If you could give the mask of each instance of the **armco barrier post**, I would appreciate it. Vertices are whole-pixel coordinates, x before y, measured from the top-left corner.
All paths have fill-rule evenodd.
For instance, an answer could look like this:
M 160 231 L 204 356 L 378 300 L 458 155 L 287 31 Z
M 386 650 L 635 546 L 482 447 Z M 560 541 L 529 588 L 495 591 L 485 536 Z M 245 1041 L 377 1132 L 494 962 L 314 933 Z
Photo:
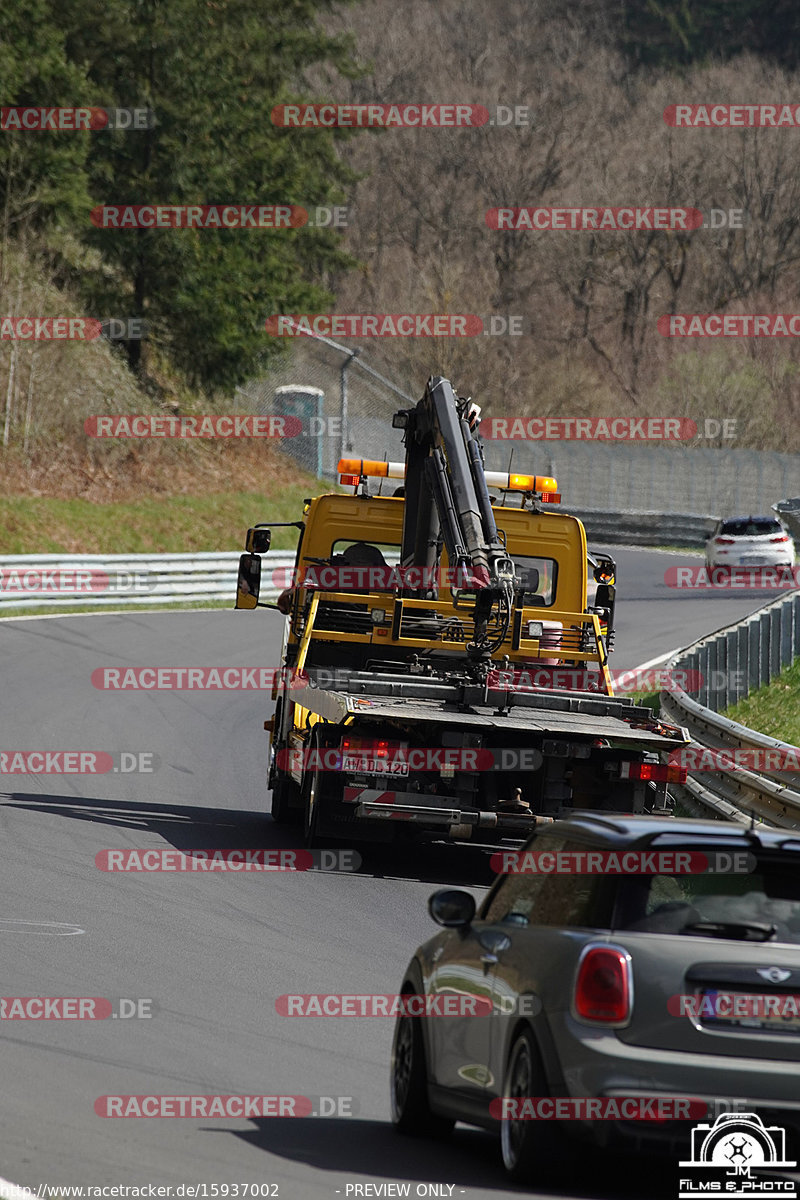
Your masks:
M 779 675 L 781 667 L 781 629 L 780 606 L 775 606 L 769 610 L 769 626 L 770 632 L 769 637 L 770 641 L 769 652 L 769 677 L 770 681 Z
M 708 645 L 708 666 L 709 694 L 708 707 L 714 711 L 719 712 L 719 707 L 717 686 L 720 654 L 719 653 L 719 644 L 717 638 L 713 638 Z
M 737 628 L 739 672 L 738 699 L 744 699 L 749 694 L 749 683 L 750 649 L 749 626 L 740 624 Z
M 747 631 L 748 643 L 748 690 L 747 694 L 758 689 L 759 685 L 760 645 L 760 620 L 756 618 L 748 621 L 745 627 Z
M 793 663 L 795 649 L 793 636 L 794 630 L 792 618 L 792 606 L 791 599 L 787 599 L 780 607 L 781 627 L 781 670 Z
M 715 638 L 717 672 L 714 680 L 715 688 L 715 711 L 722 712 L 728 705 L 729 674 L 728 657 L 728 644 L 726 635 L 722 633 Z
M 698 669 L 700 673 L 700 693 L 697 699 L 698 704 L 703 704 L 704 709 L 709 707 L 709 653 L 708 642 L 704 646 L 700 646 L 697 657 L 698 659 Z
M 769 649 L 770 621 L 768 613 L 759 613 L 759 665 L 758 684 L 759 688 L 765 685 L 769 680 Z
M 739 681 L 741 670 L 739 650 L 740 639 L 738 627 L 726 633 L 727 651 L 727 681 L 725 703 L 725 709 L 737 703 L 740 697 L 740 686 Z

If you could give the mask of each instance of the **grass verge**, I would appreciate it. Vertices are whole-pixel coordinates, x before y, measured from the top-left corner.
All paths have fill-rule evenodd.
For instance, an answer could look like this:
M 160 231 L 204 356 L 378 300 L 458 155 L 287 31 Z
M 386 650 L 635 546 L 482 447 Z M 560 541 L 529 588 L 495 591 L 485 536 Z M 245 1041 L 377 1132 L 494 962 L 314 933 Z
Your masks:
M 261 492 L 238 492 L 204 495 L 183 495 L 99 504 L 87 500 L 44 497 L 0 497 L 0 554 L 58 553 L 180 553 L 243 549 L 246 528 L 259 522 L 301 520 L 303 498 L 330 490 L 330 484 L 288 483 L 271 497 Z M 276 529 L 271 543 L 274 549 L 292 549 L 296 546 L 297 530 Z
M 800 745 L 800 706 L 797 699 L 800 694 L 800 657 L 769 684 L 764 686 L 724 712 L 726 717 L 764 734 L 796 746 Z

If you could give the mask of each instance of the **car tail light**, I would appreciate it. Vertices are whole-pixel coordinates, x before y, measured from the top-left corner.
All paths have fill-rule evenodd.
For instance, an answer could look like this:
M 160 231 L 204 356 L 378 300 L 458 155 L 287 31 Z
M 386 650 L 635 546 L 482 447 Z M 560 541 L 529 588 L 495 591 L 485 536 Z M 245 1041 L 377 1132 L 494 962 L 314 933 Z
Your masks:
M 584 950 L 579 964 L 575 985 L 573 1005 L 574 1014 L 579 1020 L 608 1025 L 622 1026 L 629 1021 L 632 1008 L 633 992 L 630 957 L 624 949 L 608 946 L 591 946 Z
M 625 762 L 620 765 L 620 778 L 652 782 L 664 782 L 681 784 L 686 782 L 688 772 L 687 768 L 669 764 L 662 764 Z
M 771 543 L 784 543 L 790 541 L 787 535 L 783 535 L 781 536 L 771 537 L 770 540 Z
M 735 544 L 735 539 L 726 537 L 716 537 L 714 540 L 716 545 L 723 545 L 721 544 L 730 545 Z

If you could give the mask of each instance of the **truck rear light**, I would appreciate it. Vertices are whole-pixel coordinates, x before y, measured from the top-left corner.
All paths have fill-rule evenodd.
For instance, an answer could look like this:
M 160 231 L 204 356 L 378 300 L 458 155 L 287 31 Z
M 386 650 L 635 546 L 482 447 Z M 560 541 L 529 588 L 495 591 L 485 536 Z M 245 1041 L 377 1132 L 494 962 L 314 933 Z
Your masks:
M 575 983 L 573 1002 L 573 1013 L 579 1020 L 610 1026 L 623 1026 L 630 1020 L 633 997 L 633 987 L 630 956 L 623 949 L 610 946 L 589 946 L 583 952 L 580 959 Z
M 362 737 L 347 734 L 342 737 L 340 747 L 342 755 L 350 759 L 349 764 L 345 764 L 346 769 L 365 774 L 387 774 L 392 773 L 407 774 L 408 743 Z
M 620 767 L 620 778 L 650 782 L 663 782 L 680 784 L 686 782 L 688 772 L 687 768 L 669 764 L 663 764 L 623 762 Z

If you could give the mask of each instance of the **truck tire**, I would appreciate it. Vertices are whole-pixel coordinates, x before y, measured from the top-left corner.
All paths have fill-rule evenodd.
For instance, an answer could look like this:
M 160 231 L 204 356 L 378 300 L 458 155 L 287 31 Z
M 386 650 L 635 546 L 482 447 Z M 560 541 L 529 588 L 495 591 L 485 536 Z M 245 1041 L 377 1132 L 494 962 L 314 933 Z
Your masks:
M 300 789 L 294 781 L 281 775 L 276 775 L 271 798 L 271 815 L 274 822 L 283 825 L 296 825 L 300 823 L 301 815 L 299 804 Z
M 400 1132 L 407 1135 L 443 1138 L 450 1134 L 455 1124 L 454 1120 L 433 1114 L 430 1108 L 427 1091 L 427 1070 L 423 1035 L 420 1018 L 400 1013 L 396 1020 L 391 1060 L 390 1092 L 392 1124 Z
M 316 764 L 303 772 L 301 791 L 301 803 L 306 847 L 311 849 L 319 845 L 318 827 L 319 823 L 319 804 L 323 773 Z M 314 764 L 319 763 L 320 739 L 317 729 L 313 729 L 309 740 L 308 747 L 310 760 Z
M 501 1149 L 503 1162 L 507 1175 L 516 1182 L 528 1184 L 539 1183 L 548 1178 L 562 1163 L 564 1148 L 564 1136 L 557 1124 L 551 1121 L 505 1119 L 501 1121 Z M 509 1055 L 503 1087 L 502 1096 L 511 1099 L 525 1097 L 544 1097 L 549 1094 L 540 1055 L 532 1031 L 523 1028 L 515 1036 Z

